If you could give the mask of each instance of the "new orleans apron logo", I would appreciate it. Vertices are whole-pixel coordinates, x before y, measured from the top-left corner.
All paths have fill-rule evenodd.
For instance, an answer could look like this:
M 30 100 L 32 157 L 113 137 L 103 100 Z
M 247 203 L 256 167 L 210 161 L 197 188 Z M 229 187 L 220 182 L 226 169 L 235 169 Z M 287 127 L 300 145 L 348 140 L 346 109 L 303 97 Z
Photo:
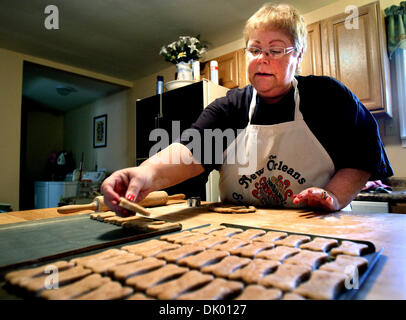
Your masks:
M 243 186 L 246 190 L 253 182 L 255 189 L 251 191 L 253 196 L 264 204 L 283 205 L 287 203 L 287 198 L 293 196 L 293 191 L 289 188 L 292 182 L 295 183 L 302 184 L 306 182 L 306 180 L 301 173 L 290 167 L 281 160 L 278 161 L 276 155 L 269 155 L 266 167 L 259 170 L 249 176 L 243 175 L 239 180 L 239 184 Z M 275 172 L 277 176 L 274 175 L 270 177 L 265 173 Z M 254 182 L 262 175 L 266 175 L 264 177 L 260 178 L 258 182 Z M 286 174 L 292 177 L 292 180 L 290 177 L 284 179 L 283 174 L 286 178 Z M 281 174 L 277 174 L 279 170 Z

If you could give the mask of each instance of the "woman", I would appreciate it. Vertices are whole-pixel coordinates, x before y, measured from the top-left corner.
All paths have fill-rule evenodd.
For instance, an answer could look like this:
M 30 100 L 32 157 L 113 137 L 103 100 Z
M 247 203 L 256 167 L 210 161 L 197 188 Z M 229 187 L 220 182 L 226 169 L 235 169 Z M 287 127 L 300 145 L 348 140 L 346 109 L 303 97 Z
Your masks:
M 119 196 L 124 196 L 133 201 L 140 201 L 150 192 L 168 187 L 216 168 L 220 169 L 220 192 L 222 201 L 268 206 L 298 207 L 305 206 L 332 211 L 340 210 L 350 203 L 369 179 L 382 179 L 393 174 L 380 138 L 376 122 L 370 113 L 349 90 L 336 80 L 328 77 L 295 77 L 305 50 L 307 33 L 303 19 L 294 8 L 288 5 L 266 4 L 247 21 L 244 32 L 246 47 L 247 70 L 251 84 L 244 88 L 230 90 L 224 98 L 218 99 L 206 108 L 192 127 L 202 133 L 206 129 L 243 129 L 232 143 L 224 150 L 223 163 L 220 167 L 198 162 L 184 143 L 175 143 L 146 161 L 139 167 L 126 169 L 115 172 L 103 183 L 102 188 L 107 206 L 124 215 L 126 210 L 118 208 Z M 248 167 L 229 161 L 234 155 L 233 150 L 251 156 Z M 183 159 L 179 165 L 174 161 L 160 161 L 160 159 Z

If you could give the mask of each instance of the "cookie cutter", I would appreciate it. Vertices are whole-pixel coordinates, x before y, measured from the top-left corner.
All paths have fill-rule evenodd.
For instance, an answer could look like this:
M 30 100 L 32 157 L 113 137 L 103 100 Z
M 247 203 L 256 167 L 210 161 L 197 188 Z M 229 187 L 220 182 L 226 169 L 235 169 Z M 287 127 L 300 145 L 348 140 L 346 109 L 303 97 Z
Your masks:
M 188 206 L 191 207 L 197 207 L 201 206 L 201 198 L 199 197 L 192 197 L 188 198 Z

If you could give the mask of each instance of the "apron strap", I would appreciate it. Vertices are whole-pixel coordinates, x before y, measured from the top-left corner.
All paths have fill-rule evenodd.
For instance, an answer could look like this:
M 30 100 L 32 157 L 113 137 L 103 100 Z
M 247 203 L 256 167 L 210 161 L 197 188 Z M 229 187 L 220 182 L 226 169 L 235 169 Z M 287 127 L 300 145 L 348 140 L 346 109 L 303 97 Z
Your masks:
M 297 79 L 293 76 L 292 84 L 294 88 L 294 92 L 295 110 L 294 119 L 295 121 L 299 120 L 303 120 L 303 116 L 299 109 L 300 105 L 300 100 L 299 91 L 297 85 L 298 84 Z M 257 92 L 255 88 L 253 86 L 253 95 L 250 103 L 249 112 L 249 123 L 247 124 L 251 124 L 252 117 L 254 113 L 256 106 L 256 102 Z

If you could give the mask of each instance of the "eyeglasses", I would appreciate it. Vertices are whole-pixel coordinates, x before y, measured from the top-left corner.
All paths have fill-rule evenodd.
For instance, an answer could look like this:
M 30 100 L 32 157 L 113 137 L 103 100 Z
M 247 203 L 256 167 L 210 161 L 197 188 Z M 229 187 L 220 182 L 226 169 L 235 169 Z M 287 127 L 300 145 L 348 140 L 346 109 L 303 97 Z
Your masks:
M 278 59 L 285 55 L 290 53 L 297 49 L 294 47 L 290 47 L 286 48 L 282 47 L 270 47 L 267 49 L 263 49 L 256 47 L 248 47 L 244 49 L 246 54 L 250 54 L 253 57 L 259 57 L 263 52 L 268 57 L 272 58 L 273 59 Z

